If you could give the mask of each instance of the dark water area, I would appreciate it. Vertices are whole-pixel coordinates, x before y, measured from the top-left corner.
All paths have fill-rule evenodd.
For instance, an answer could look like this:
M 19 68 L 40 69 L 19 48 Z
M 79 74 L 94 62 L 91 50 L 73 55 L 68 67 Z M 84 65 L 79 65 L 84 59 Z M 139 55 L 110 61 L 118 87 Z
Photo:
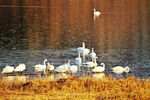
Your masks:
M 49 62 L 54 64 L 56 67 L 68 61 L 68 59 L 71 59 L 73 65 L 74 64 L 74 60 L 78 55 L 75 49 L 80 46 L 84 40 L 87 48 L 91 49 L 93 47 L 99 58 L 104 57 L 100 60 L 98 60 L 98 65 L 103 61 L 106 65 L 106 69 L 104 73 L 106 76 L 110 75 L 114 75 L 110 69 L 118 65 L 125 67 L 126 66 L 130 66 L 130 73 L 140 78 L 146 78 L 150 77 L 150 5 L 150 0 L 129 0 L 131 1 L 123 0 L 58 0 L 37 0 L 39 1 L 31 0 L 0 0 L 0 73 L 7 64 L 9 65 L 16 66 L 20 63 L 26 63 L 26 69 L 24 73 L 34 73 L 33 66 L 37 64 L 42 64 L 44 59 L 47 58 Z M 101 12 L 101 16 L 94 21 L 93 14 L 93 8 L 95 8 Z

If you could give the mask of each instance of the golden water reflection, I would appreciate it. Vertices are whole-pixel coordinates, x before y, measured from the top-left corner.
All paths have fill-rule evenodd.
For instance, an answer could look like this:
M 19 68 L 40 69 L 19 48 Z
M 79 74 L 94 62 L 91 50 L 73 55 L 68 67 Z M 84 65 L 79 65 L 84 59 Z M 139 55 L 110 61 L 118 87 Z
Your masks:
M 55 0 L 40 0 L 37 2 L 33 2 L 33 0 L 22 0 L 22 3 L 15 0 L 9 1 L 10 5 L 23 6 L 29 6 L 25 7 L 18 8 L 12 7 L 11 12 L 9 12 L 9 16 L 13 16 L 11 23 L 16 24 L 23 23 L 25 31 L 24 35 L 28 42 L 28 48 L 31 50 L 48 48 L 50 47 L 56 49 L 61 49 L 67 47 L 74 47 L 78 44 L 84 41 L 90 46 L 94 46 L 98 49 L 131 48 L 136 48 L 144 44 L 143 47 L 148 46 L 147 42 L 149 41 L 148 27 L 149 23 L 149 15 L 148 11 L 149 7 L 147 4 L 150 2 L 146 0 L 141 1 L 133 0 L 129 2 L 125 0 L 105 1 L 107 0 L 78 0 L 74 1 L 66 0 L 61 1 Z M 93 19 L 93 8 L 95 8 L 101 12 L 101 16 L 95 21 Z M 1 19 L 5 19 L 5 8 L 0 9 L 1 13 Z M 7 2 L 4 1 L 0 1 L 0 6 Z M 20 30 L 17 26 L 12 28 L 15 30 Z M 21 18 L 17 19 L 19 18 L 15 16 L 20 16 Z M 18 41 L 20 40 L 15 40 Z

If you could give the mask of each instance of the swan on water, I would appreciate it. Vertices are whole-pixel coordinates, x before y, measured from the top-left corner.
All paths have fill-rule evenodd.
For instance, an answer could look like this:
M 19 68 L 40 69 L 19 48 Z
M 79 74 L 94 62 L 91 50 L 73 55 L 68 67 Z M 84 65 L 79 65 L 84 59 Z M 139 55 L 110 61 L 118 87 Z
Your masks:
M 54 71 L 54 67 L 55 66 L 51 65 L 48 61 L 47 66 L 48 71 Z
M 93 10 L 94 12 L 94 20 L 99 17 L 101 13 L 99 12 L 101 11 L 96 11 L 95 7 Z
M 99 17 L 101 13 L 99 12 L 101 11 L 96 11 L 95 7 L 93 10 L 94 10 L 94 16 Z
M 94 48 L 92 48 L 92 51 L 89 56 L 90 56 L 91 59 L 92 57 L 92 62 L 93 62 L 96 56 L 96 53 L 94 52 Z
M 70 72 L 72 73 L 76 73 L 78 70 L 78 66 L 74 65 L 70 65 L 71 60 L 69 58 L 69 62 L 68 67 Z
M 95 57 L 94 62 L 89 62 L 83 63 L 83 66 L 87 67 L 88 69 L 94 67 L 98 66 L 97 65 L 96 59 L 99 57 Z
M 75 64 L 78 65 L 79 69 L 80 69 L 82 61 L 81 56 L 80 58 L 80 53 L 78 53 L 78 57 L 75 58 Z
M 14 71 L 14 67 L 10 66 L 7 65 L 4 69 L 3 67 L 2 73 L 12 73 Z
M 82 42 L 82 47 L 78 47 L 77 50 L 77 52 L 82 54 L 83 58 L 83 63 L 85 60 L 85 56 L 89 56 L 88 55 L 90 51 L 88 48 L 85 48 L 85 44 L 86 43 Z
M 101 63 L 101 66 L 96 66 L 93 70 L 92 68 L 92 72 L 98 73 L 99 72 L 104 72 L 105 68 L 105 64 L 103 63 Z
M 34 66 L 35 71 L 43 71 L 45 75 L 46 73 L 46 65 L 47 59 L 44 59 L 44 64 L 42 65 L 43 64 L 38 64 Z
M 68 72 L 68 67 L 70 63 L 70 61 L 68 59 L 68 63 L 58 66 L 54 71 L 59 73 L 63 73 Z
M 117 67 L 112 68 L 113 72 L 119 74 L 124 72 L 128 73 L 129 71 L 129 67 L 127 66 L 124 68 L 120 66 L 115 66 Z
M 25 70 L 26 66 L 25 64 L 19 64 L 14 70 L 14 72 L 23 72 Z

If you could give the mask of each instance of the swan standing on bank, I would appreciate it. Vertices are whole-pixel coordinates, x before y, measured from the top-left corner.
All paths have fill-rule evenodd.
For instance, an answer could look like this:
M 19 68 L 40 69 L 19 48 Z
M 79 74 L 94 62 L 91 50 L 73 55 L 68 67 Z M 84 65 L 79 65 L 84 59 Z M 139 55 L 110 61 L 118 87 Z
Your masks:
M 78 53 L 78 57 L 76 58 L 75 59 L 75 64 L 78 65 L 79 69 L 79 71 L 81 66 L 82 60 L 80 56 L 80 53 Z
M 44 59 L 44 64 L 42 64 L 44 65 L 40 64 L 34 66 L 35 71 L 43 71 L 45 75 L 46 73 L 46 65 L 47 59 Z
M 89 55 L 92 60 L 92 63 L 96 57 L 96 53 L 94 52 L 94 48 L 92 48 L 92 52 L 89 54 L 91 55 Z
M 68 63 L 58 66 L 54 71 L 59 73 L 63 73 L 68 72 L 68 69 L 70 62 L 68 59 Z
M 26 66 L 25 64 L 19 64 L 14 70 L 14 72 L 23 72 L 25 70 Z
M 117 74 L 120 74 L 124 72 L 128 73 L 129 71 L 129 67 L 127 66 L 124 68 L 120 66 L 115 66 L 117 67 L 112 68 L 113 72 Z
M 10 66 L 7 65 L 4 69 L 3 67 L 2 73 L 12 73 L 14 71 L 14 67 Z
M 96 73 L 100 72 L 104 72 L 105 68 L 105 64 L 103 63 L 101 63 L 101 66 L 97 66 L 91 71 Z

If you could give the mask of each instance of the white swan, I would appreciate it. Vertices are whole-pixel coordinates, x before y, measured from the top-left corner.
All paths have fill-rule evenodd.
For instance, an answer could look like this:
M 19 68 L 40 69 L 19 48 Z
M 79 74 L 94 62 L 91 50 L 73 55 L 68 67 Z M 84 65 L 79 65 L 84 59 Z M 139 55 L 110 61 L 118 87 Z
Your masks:
M 70 63 L 69 59 L 67 64 L 64 64 L 57 67 L 54 71 L 59 73 L 63 73 L 68 72 L 68 67 Z
M 89 56 L 90 56 L 91 59 L 92 57 L 92 62 L 93 62 L 96 56 L 96 53 L 94 52 L 94 48 L 92 48 L 92 51 Z
M 26 66 L 25 64 L 19 64 L 14 70 L 14 72 L 21 72 L 25 70 Z
M 119 74 L 124 72 L 128 73 L 129 71 L 129 67 L 127 66 L 124 68 L 120 66 L 115 66 L 117 67 L 112 68 L 113 72 Z
M 10 66 L 7 65 L 4 69 L 3 67 L 2 73 L 12 73 L 14 71 L 14 67 Z
M 103 63 L 101 63 L 101 66 L 97 66 L 91 71 L 96 73 L 99 72 L 104 72 L 105 68 L 105 64 Z
M 48 71 L 54 71 L 54 67 L 55 66 L 51 65 L 48 61 L 47 66 Z
M 83 63 L 85 60 L 85 56 L 89 56 L 88 55 L 90 51 L 88 48 L 85 48 L 85 44 L 86 43 L 82 42 L 82 47 L 78 47 L 77 50 L 77 52 L 82 54 L 83 58 Z
M 46 73 L 46 65 L 47 59 L 44 59 L 44 65 L 40 64 L 34 66 L 35 71 L 43 71 L 45 75 Z
M 96 59 L 99 57 L 95 57 L 94 62 L 89 62 L 83 63 L 83 66 L 88 67 L 86 68 L 96 67 L 97 65 Z
M 71 60 L 69 58 L 69 62 L 68 67 L 70 72 L 72 73 L 76 73 L 78 70 L 78 66 L 74 65 L 70 65 Z
M 99 17 L 101 13 L 98 11 L 97 12 L 95 8 L 93 9 L 94 11 L 94 20 Z
M 81 56 L 80 58 L 80 53 L 78 53 L 78 57 L 75 58 L 75 64 L 78 65 L 79 69 L 80 69 L 82 61 Z

